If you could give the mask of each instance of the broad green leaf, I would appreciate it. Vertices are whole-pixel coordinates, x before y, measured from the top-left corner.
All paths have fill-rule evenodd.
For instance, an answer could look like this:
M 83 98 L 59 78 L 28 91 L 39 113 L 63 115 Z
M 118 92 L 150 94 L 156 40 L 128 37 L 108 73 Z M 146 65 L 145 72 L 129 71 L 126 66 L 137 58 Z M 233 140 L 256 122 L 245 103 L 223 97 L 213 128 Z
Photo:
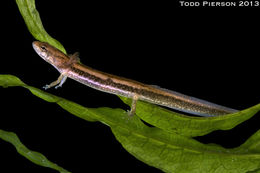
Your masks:
M 10 82 L 10 86 L 21 86 L 28 89 L 37 96 L 47 101 L 54 102 L 58 104 L 68 111 L 81 118 L 86 120 L 90 118 L 100 121 L 109 126 L 119 142 L 121 143 L 126 150 L 142 161 L 150 165 L 160 169 L 166 172 L 207 172 L 221 173 L 258 171 L 260 167 L 260 144 L 259 146 L 260 131 L 257 132 L 242 145 L 240 147 L 232 149 L 226 149 L 217 145 L 209 145 L 203 144 L 191 138 L 183 136 L 173 132 L 168 132 L 155 127 L 149 127 L 143 124 L 137 115 L 130 119 L 124 110 L 119 109 L 103 108 L 92 109 L 83 107 L 75 103 L 59 97 L 47 93 L 43 91 L 25 84 L 15 77 L 10 75 L 0 75 L 0 86 L 8 87 Z M 76 110 L 80 108 L 80 111 Z
M 38 12 L 36 9 L 35 4 L 35 0 L 16 0 L 19 10 L 30 32 L 34 37 L 36 39 L 43 42 L 47 42 L 60 50 L 64 53 L 66 54 L 66 52 L 63 46 L 56 40 L 49 35 L 45 30 L 42 24 L 39 13 Z
M 15 133 L 11 132 L 8 132 L 0 129 L 0 138 L 7 142 L 11 143 L 21 155 L 25 157 L 32 162 L 38 165 L 51 168 L 56 170 L 62 173 L 68 172 L 68 171 L 57 165 L 49 161 L 45 156 L 40 153 L 33 151 L 29 150 L 26 146 L 23 145 Z
M 150 124 L 157 127 L 170 132 L 174 132 L 186 136 L 201 136 L 209 133 L 216 130 L 228 130 L 233 128 L 237 125 L 252 117 L 254 115 L 260 110 L 260 104 L 256 105 L 252 107 L 236 113 L 222 116 L 208 117 L 194 117 L 188 116 L 170 111 L 159 106 L 140 101 L 138 101 L 137 104 L 136 113 L 141 119 Z M 130 106 L 132 100 L 124 97 L 120 97 L 122 101 Z
M 167 133 L 161 129 L 155 128 L 136 126 L 135 131 L 139 133 L 135 133 L 127 129 L 118 126 L 111 129 L 112 130 L 117 139 L 124 147 L 128 151 L 137 158 L 152 166 L 156 167 L 166 172 L 173 172 L 188 173 L 193 172 L 204 173 L 239 173 L 258 170 L 260 165 L 260 153 L 255 153 L 247 152 L 243 149 L 244 152 L 238 152 L 240 148 L 236 150 L 222 148 L 222 147 L 210 145 L 204 145 L 196 141 L 186 137 L 172 133 Z
M 256 153 L 260 153 L 260 130 L 258 130 L 255 134 L 250 137 L 246 142 L 239 147 L 233 150 L 236 152 L 243 152 Z

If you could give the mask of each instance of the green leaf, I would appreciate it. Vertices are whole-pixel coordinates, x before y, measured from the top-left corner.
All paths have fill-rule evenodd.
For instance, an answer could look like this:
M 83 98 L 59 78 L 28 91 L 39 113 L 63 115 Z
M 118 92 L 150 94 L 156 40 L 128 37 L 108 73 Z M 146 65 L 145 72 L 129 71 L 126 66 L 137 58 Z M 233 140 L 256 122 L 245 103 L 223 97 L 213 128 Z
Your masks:
M 57 96 L 55 96 L 46 92 L 42 92 L 40 89 L 33 87 L 29 86 L 24 83 L 18 78 L 16 76 L 10 75 L 0 75 L 0 86 L 7 87 L 17 86 L 21 86 L 26 88 L 30 90 L 33 94 L 46 101 L 50 102 L 54 102 L 58 104 L 65 109 L 67 108 L 67 109 L 72 106 L 77 109 L 70 110 L 69 108 L 69 112 L 73 114 L 75 114 L 79 117 L 84 119 L 88 121 L 96 121 L 95 118 L 94 116 L 94 118 L 90 116 L 84 114 L 89 112 L 84 107 L 69 101 L 64 99 Z
M 251 137 L 241 146 L 233 149 L 226 149 L 217 145 L 208 144 L 210 145 L 203 144 L 191 138 L 172 132 L 165 131 L 156 127 L 149 127 L 143 124 L 137 115 L 130 119 L 124 110 L 119 109 L 103 108 L 92 109 L 83 107 L 75 103 L 59 97 L 47 93 L 31 86 L 26 85 L 15 77 L 10 75 L 0 75 L 0 85 L 5 87 L 9 86 L 21 86 L 28 89 L 37 96 L 47 101 L 54 102 L 58 104 L 66 110 L 83 119 L 91 119 L 100 121 L 109 126 L 117 139 L 127 151 L 143 162 L 167 172 L 207 172 L 221 173 L 257 171 L 260 169 L 260 144 L 259 146 L 260 131 L 257 132 Z M 254 110 L 257 108 L 250 108 Z
M 234 151 L 239 152 L 245 152 L 256 153 L 260 153 L 260 130 L 258 130 L 255 134 L 250 137 L 246 142 L 239 147 L 235 149 L 234 150 Z
M 236 150 L 229 149 L 225 149 L 216 145 L 204 145 L 192 139 L 179 135 L 171 133 L 166 133 L 160 129 L 155 128 L 136 126 L 135 132 L 119 127 L 111 128 L 116 137 L 123 146 L 127 150 L 137 158 L 152 166 L 156 167 L 166 172 L 175 172 L 188 173 L 193 172 L 218 173 L 237 173 L 250 171 L 259 169 L 260 154 L 258 153 L 243 152 L 237 152 L 240 148 Z
M 159 106 L 144 102 L 138 100 L 137 104 L 136 113 L 141 119 L 150 124 L 157 127 L 170 132 L 174 132 L 186 136 L 191 136 L 191 137 L 204 135 L 216 130 L 228 130 L 233 128 L 237 125 L 252 117 L 254 115 L 260 110 L 260 104 L 256 105 L 252 107 L 236 113 L 222 116 L 208 117 L 194 117 L 188 116 L 170 111 Z M 131 104 L 131 99 L 123 97 L 120 97 L 122 101 L 130 106 Z
M 45 156 L 40 153 L 33 151 L 29 150 L 26 146 L 23 145 L 15 133 L 11 132 L 8 132 L 0 129 L 0 138 L 7 142 L 11 143 L 21 155 L 25 157 L 32 162 L 38 165 L 51 168 L 56 170 L 62 173 L 68 172 L 68 171 L 59 166 L 54 163 L 50 162 Z
M 56 40 L 49 35 L 45 30 L 42 24 L 39 13 L 38 12 L 36 9 L 35 4 L 35 0 L 16 0 L 19 10 L 30 32 L 34 37 L 36 39 L 43 42 L 47 42 L 60 50 L 64 53 L 66 54 L 66 52 L 63 46 Z

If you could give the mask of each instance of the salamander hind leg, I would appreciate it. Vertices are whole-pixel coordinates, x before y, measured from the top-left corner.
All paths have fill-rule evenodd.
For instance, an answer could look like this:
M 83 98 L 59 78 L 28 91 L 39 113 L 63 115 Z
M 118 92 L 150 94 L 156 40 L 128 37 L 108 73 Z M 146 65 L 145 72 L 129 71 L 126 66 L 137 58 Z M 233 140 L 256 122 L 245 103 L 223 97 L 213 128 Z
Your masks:
M 136 111 L 136 104 L 138 100 L 138 95 L 134 95 L 134 97 L 132 99 L 131 110 L 127 112 L 130 117 L 133 117 Z

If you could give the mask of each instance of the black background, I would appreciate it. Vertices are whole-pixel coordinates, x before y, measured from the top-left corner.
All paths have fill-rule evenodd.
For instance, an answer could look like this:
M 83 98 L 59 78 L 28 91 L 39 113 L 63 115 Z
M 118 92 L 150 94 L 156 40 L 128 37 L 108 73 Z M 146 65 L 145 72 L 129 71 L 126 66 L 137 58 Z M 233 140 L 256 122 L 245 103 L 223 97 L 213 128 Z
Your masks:
M 245 7 L 213 7 L 209 8 L 201 7 L 180 7 L 179 3 L 137 2 L 103 2 L 67 1 L 37 0 L 36 5 L 46 31 L 63 44 L 68 53 L 80 52 L 81 62 L 99 70 L 137 80 L 144 83 L 156 85 L 237 109 L 243 109 L 254 105 L 260 102 L 259 81 L 259 12 L 259 8 Z M 82 120 L 70 114 L 55 104 L 48 103 L 34 96 L 28 90 L 18 87 L 5 89 L 0 88 L 0 129 L 15 132 L 24 144 L 30 149 L 42 153 L 51 161 L 72 172 L 99 172 L 103 171 L 124 172 L 140 171 L 161 172 L 141 162 L 125 151 L 115 138 L 108 127 L 98 122 L 92 123 Z M 59 75 L 55 69 L 40 58 L 32 49 L 31 44 L 34 39 L 28 31 L 14 1 L 6 1 L 1 7 L 1 50 L 0 73 L 15 75 L 28 84 L 39 88 L 55 80 Z M 49 92 L 81 104 L 87 107 L 120 107 L 124 109 L 129 109 L 115 96 L 94 90 L 69 79 L 59 90 L 50 89 Z M 237 147 L 259 129 L 260 120 L 258 115 L 229 131 L 217 131 L 198 139 L 205 143 L 216 143 L 228 148 Z M 6 168 L 10 173 L 17 169 L 26 172 L 56 172 L 53 170 L 35 165 L 18 154 L 12 145 L 0 140 L 0 173 Z

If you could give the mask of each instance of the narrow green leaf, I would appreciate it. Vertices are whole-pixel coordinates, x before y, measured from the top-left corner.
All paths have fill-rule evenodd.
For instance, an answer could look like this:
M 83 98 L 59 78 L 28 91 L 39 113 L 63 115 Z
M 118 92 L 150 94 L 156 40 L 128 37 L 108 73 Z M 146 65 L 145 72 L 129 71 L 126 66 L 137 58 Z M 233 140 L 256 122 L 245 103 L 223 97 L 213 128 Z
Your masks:
M 19 10 L 31 34 L 38 40 L 43 42 L 47 42 L 60 50 L 64 53 L 66 54 L 66 52 L 63 46 L 56 40 L 49 35 L 45 30 L 42 24 L 39 13 L 38 12 L 36 9 L 35 4 L 35 0 L 16 0 Z
M 32 162 L 38 165 L 51 168 L 56 170 L 62 173 L 69 172 L 56 164 L 49 161 L 45 156 L 40 153 L 33 151 L 29 150 L 26 146 L 23 145 L 15 133 L 11 132 L 8 132 L 0 129 L 0 138 L 7 142 L 11 143 L 21 155 L 25 157 Z
M 1 75 L 0 80 L 0 86 L 5 87 L 3 88 L 8 87 L 17 86 L 17 85 L 21 86 L 25 85 L 20 79 L 15 76 L 11 75 Z
M 72 102 L 66 100 L 57 96 L 44 92 L 37 88 L 29 86 L 24 83 L 18 78 L 12 75 L 0 75 L 0 86 L 6 87 L 21 86 L 26 88 L 30 90 L 33 94 L 42 99 L 49 102 L 54 102 L 60 105 L 61 107 L 66 108 L 72 106 L 77 107 L 77 109 L 70 110 L 71 114 L 75 114 L 79 117 L 84 119 L 88 121 L 96 121 L 95 118 L 88 116 L 83 115 L 82 113 L 86 112 L 84 111 L 89 112 L 84 107 L 76 104 Z
M 61 106 L 66 110 L 81 118 L 86 119 L 91 118 L 102 122 L 110 127 L 117 139 L 127 151 L 134 155 L 138 159 L 150 165 L 160 169 L 166 172 L 197 172 L 232 173 L 254 171 L 258 171 L 260 167 L 260 160 L 259 145 L 260 131 L 257 132 L 242 145 L 240 147 L 232 149 L 226 149 L 217 145 L 209 145 L 203 144 L 191 138 L 180 135 L 174 132 L 168 132 L 155 127 L 149 127 L 143 124 L 137 116 L 129 118 L 125 111 L 120 109 L 102 108 L 92 109 L 83 107 L 77 104 L 67 100 L 47 93 L 43 91 L 27 85 L 21 82 L 16 77 L 8 75 L 0 75 L 0 81 L 6 81 L 4 84 L 7 87 L 10 81 L 11 86 L 15 86 L 15 81 L 17 82 L 17 86 L 21 86 L 33 91 L 32 93 L 41 98 L 47 101 L 55 102 Z M 0 82 L 1 86 L 4 82 Z
M 136 113 L 141 119 L 150 124 L 157 127 L 170 132 L 174 132 L 186 136 L 191 136 L 191 137 L 204 135 L 216 130 L 227 130 L 231 129 L 237 125 L 247 120 L 257 113 L 260 109 L 260 104 L 256 105 L 252 107 L 236 113 L 222 116 L 210 117 L 194 117 L 188 116 L 181 114 L 176 113 L 155 105 L 140 101 L 138 101 L 137 104 Z M 124 97 L 120 97 L 122 101 L 130 106 L 132 100 Z

